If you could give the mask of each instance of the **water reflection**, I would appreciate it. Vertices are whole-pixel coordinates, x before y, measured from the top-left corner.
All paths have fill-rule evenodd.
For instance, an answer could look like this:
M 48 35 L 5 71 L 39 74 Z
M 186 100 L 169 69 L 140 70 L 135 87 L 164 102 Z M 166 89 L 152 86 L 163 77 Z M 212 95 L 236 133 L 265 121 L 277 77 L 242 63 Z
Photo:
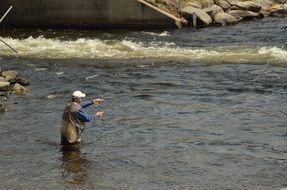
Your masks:
M 80 145 L 66 145 L 61 148 L 62 153 L 62 162 L 61 171 L 63 179 L 68 183 L 83 184 L 87 181 L 88 177 L 87 166 L 88 161 L 81 152 L 80 149 Z

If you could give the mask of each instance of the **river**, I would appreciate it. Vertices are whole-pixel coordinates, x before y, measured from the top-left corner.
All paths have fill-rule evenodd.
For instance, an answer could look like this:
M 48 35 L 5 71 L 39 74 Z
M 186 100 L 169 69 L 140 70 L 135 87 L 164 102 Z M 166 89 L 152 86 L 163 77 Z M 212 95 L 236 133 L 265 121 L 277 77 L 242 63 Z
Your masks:
M 266 18 L 261 20 L 242 22 L 234 26 L 201 28 L 196 29 L 131 31 L 121 30 L 110 31 L 62 30 L 2 29 L 0 37 L 20 53 L 15 53 L 2 44 L 0 46 L 0 68 L 17 70 L 22 77 L 30 81 L 29 94 L 22 96 L 10 95 L 8 99 L 2 103 L 8 106 L 8 112 L 0 114 L 1 153 L 0 185 L 2 189 L 84 189 L 117 190 L 121 189 L 136 190 L 169 190 L 173 189 L 186 190 L 279 190 L 287 187 L 287 82 L 287 18 Z M 63 108 L 74 90 L 81 90 L 87 94 L 87 98 L 104 98 L 105 102 L 98 107 L 86 108 L 89 113 L 101 110 L 105 112 L 104 117 L 86 125 L 81 147 L 68 149 L 60 146 L 59 130 Z

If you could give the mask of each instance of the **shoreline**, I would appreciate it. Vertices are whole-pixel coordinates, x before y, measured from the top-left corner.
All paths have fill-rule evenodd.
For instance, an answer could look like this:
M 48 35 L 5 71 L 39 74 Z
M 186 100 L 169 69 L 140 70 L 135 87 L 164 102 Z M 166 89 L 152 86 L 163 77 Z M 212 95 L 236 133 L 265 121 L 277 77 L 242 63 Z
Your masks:
M 107 1 L 85 0 L 72 0 L 74 1 L 64 0 L 60 2 L 55 0 L 45 1 L 24 0 L 16 3 L 10 0 L 2 0 L 0 3 L 0 14 L 4 14 L 10 6 L 14 6 L 7 16 L 1 24 L 1 27 L 12 28 L 34 28 L 73 29 L 172 29 L 184 27 L 205 27 L 215 25 L 226 25 L 235 24 L 241 21 L 262 18 L 272 16 L 285 16 L 287 13 L 287 0 L 252 0 L 248 1 L 236 0 L 182 0 L 180 5 L 170 2 L 178 2 L 173 0 L 147 0 L 143 1 L 131 0 L 113 0 Z M 174 20 L 163 14 L 163 12 L 180 19 L 183 21 Z M 147 4 L 151 5 L 150 8 Z

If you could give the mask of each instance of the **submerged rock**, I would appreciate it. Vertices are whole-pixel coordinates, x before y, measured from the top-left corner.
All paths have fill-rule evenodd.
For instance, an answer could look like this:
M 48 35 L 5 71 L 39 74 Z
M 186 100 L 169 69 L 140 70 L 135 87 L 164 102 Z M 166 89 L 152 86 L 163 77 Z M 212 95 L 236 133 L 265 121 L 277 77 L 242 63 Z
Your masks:
M 10 82 L 2 81 L 0 81 L 0 91 L 8 91 L 10 86 Z
M 5 78 L 6 81 L 13 80 L 17 77 L 18 73 L 16 71 L 12 70 L 7 70 L 9 71 L 3 71 L 1 74 L 1 76 Z
M 10 80 L 11 85 L 12 84 L 16 84 L 17 83 L 23 86 L 28 86 L 29 85 L 29 81 L 25 79 L 21 78 L 15 78 L 14 80 Z
M 0 112 L 7 112 L 9 110 L 1 104 L 0 105 Z
M 12 92 L 19 95 L 23 95 L 27 93 L 28 91 L 28 89 L 24 87 L 17 83 L 13 86 L 12 91 Z

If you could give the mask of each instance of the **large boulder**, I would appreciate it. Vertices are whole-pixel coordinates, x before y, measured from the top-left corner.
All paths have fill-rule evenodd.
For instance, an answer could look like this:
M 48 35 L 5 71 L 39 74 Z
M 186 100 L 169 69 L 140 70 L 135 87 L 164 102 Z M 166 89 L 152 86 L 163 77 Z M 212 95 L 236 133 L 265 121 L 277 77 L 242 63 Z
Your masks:
M 240 20 L 231 15 L 227 13 L 217 13 L 214 17 L 214 23 L 220 24 L 224 26 L 230 24 L 236 23 Z
M 227 1 L 223 0 L 220 0 L 216 1 L 216 4 L 222 8 L 224 10 L 226 10 L 230 8 L 230 5 Z
M 199 8 L 197 9 L 202 9 L 202 3 L 200 1 L 194 0 L 192 0 L 188 2 L 185 7 L 191 6 L 192 7 Z
M 237 10 L 232 10 L 227 13 L 233 16 L 237 19 L 241 19 L 243 18 L 247 19 L 255 17 L 258 17 L 259 15 L 259 13 L 251 12 L 252 11 Z
M 252 1 L 239 1 L 241 2 L 237 2 L 236 5 L 238 8 L 239 6 L 239 9 L 251 11 L 255 12 L 259 12 L 261 10 L 262 6 L 258 3 L 256 3 Z
M 287 4 L 277 4 L 273 6 L 272 6 L 270 10 L 270 11 L 272 15 L 277 14 L 285 14 L 283 15 L 287 14 Z
M 274 5 L 274 1 L 272 0 L 254 0 L 253 2 L 257 3 L 258 4 L 262 7 L 260 11 L 259 10 L 260 15 L 261 15 L 265 17 L 269 16 L 270 14 L 270 10 L 273 5 Z
M 212 23 L 212 20 L 210 16 L 204 11 L 200 9 L 195 8 L 195 7 L 188 6 L 184 8 L 182 12 L 183 12 L 184 16 L 187 20 L 191 20 L 190 19 L 193 15 L 194 13 L 204 24 L 208 25 Z
M 213 4 L 214 6 L 214 1 L 212 0 L 201 0 L 202 6 L 202 8 L 207 8 L 212 6 Z
M 208 14 L 213 18 L 215 15 L 216 14 L 221 12 L 221 13 L 225 11 L 221 8 L 221 7 L 217 5 L 213 5 L 213 6 L 203 9 L 203 11 L 204 11 Z

